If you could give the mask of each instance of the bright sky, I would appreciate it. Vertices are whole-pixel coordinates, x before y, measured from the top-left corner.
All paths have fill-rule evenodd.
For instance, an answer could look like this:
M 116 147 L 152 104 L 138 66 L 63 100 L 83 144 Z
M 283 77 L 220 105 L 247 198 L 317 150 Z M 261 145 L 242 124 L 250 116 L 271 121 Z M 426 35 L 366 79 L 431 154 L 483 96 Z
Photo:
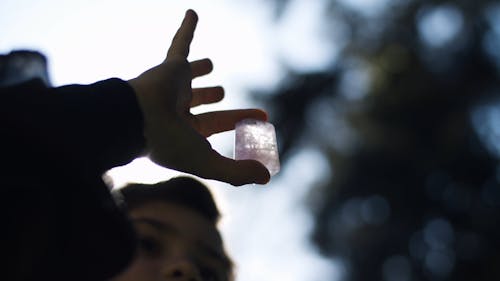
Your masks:
M 194 86 L 223 85 L 226 90 L 226 100 L 216 105 L 203 108 L 199 111 L 253 106 L 245 89 L 273 87 L 284 74 L 279 60 L 298 70 L 312 70 L 326 67 L 334 58 L 331 49 L 320 40 L 318 31 L 321 8 L 320 1 L 296 0 L 279 25 L 272 21 L 272 9 L 263 1 L 225 1 L 107 0 L 64 1 L 60 0 L 1 0 L 0 5 L 0 53 L 6 53 L 13 49 L 34 49 L 43 52 L 49 58 L 49 71 L 52 82 L 56 86 L 71 83 L 89 83 L 111 77 L 128 79 L 161 62 L 186 9 L 193 8 L 198 12 L 200 19 L 191 50 L 190 59 L 209 57 L 213 60 L 215 68 L 213 73 L 194 82 Z M 297 155 L 266 187 L 248 186 L 237 188 L 213 181 L 206 181 L 215 194 L 224 216 L 221 227 L 228 251 L 237 263 L 237 281 L 269 280 L 308 281 L 333 280 L 340 275 L 339 266 L 331 267 L 331 263 L 318 256 L 308 241 L 308 234 L 312 227 L 310 216 L 302 206 L 309 184 L 321 178 L 321 171 L 328 168 L 321 156 L 313 151 L 306 151 Z M 114 169 L 108 173 L 118 186 L 128 181 L 155 182 L 166 179 L 177 173 L 151 164 L 147 159 L 141 158 L 124 167 Z M 209 139 L 218 151 L 227 156 L 232 156 L 233 136 L 231 131 Z

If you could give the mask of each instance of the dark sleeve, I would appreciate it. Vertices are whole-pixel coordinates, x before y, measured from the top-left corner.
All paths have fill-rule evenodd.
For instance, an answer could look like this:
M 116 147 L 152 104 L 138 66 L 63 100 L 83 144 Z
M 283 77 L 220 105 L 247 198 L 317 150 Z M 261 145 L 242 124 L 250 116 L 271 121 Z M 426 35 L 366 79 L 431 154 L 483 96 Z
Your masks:
M 2 149 L 3 161 L 8 164 L 2 171 L 2 204 L 5 227 L 8 231 L 4 240 L 8 256 L 12 257 L 7 276 L 20 280 L 37 279 L 105 280 L 122 270 L 130 262 L 135 250 L 135 234 L 125 213 L 117 207 L 101 177 L 103 172 L 112 167 L 125 164 L 141 154 L 144 145 L 142 116 L 132 88 L 124 81 L 117 79 L 111 79 L 88 85 L 72 85 L 56 88 L 47 88 L 39 79 L 11 87 L 0 89 L 0 111 L 2 126 Z
M 3 101 L 2 112 L 10 127 L 14 128 L 20 140 L 29 138 L 30 146 L 40 147 L 36 149 L 51 150 L 55 153 L 78 159 L 80 165 L 90 172 L 101 173 L 110 168 L 127 163 L 139 155 L 144 146 L 142 115 L 132 88 L 124 81 L 117 79 L 111 79 L 88 85 L 70 85 L 57 88 L 48 88 L 39 80 L 35 80 L 13 87 L 4 89 L 0 96 Z

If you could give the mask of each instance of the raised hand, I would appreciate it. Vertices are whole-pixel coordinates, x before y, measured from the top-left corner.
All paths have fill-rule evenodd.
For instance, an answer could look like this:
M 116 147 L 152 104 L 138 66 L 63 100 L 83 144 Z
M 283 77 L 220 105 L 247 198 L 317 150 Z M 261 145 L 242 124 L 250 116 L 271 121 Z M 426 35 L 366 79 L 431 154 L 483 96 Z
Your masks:
M 241 185 L 249 183 L 256 183 L 263 184 L 268 182 L 270 178 L 269 172 L 262 164 L 253 160 L 243 160 L 237 161 L 223 156 L 213 150 L 206 138 L 210 135 L 234 129 L 236 123 L 241 120 L 247 118 L 266 120 L 267 116 L 264 111 L 256 109 L 246 109 L 209 112 L 197 115 L 191 114 L 190 108 L 198 105 L 218 102 L 224 97 L 223 87 L 212 87 L 192 89 L 191 84 L 192 79 L 210 73 L 213 67 L 210 59 L 203 59 L 189 63 L 187 59 L 198 19 L 194 11 L 188 10 L 182 23 L 174 37 L 165 60 L 159 65 L 148 70 L 136 78 L 129 80 L 130 85 L 134 88 L 145 120 L 145 134 L 149 156 L 156 163 L 162 166 L 202 177 L 226 182 L 235 185 Z

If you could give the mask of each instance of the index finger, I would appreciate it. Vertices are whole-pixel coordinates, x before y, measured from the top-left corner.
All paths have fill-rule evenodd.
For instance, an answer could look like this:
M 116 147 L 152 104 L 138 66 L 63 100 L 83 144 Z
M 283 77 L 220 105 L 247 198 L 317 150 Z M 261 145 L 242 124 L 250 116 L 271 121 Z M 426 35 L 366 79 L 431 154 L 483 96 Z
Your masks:
M 206 137 L 210 136 L 214 134 L 236 129 L 235 128 L 236 123 L 244 119 L 249 118 L 267 121 L 267 113 L 259 109 L 239 109 L 237 110 L 231 110 L 208 112 L 192 116 L 193 120 L 192 124 L 195 129 L 201 134 Z
M 170 47 L 167 54 L 167 59 L 176 57 L 178 58 L 187 59 L 189 52 L 190 45 L 192 41 L 194 34 L 195 29 L 197 24 L 198 18 L 197 14 L 192 10 L 187 10 L 185 16 L 181 25 L 177 31 L 173 39 Z

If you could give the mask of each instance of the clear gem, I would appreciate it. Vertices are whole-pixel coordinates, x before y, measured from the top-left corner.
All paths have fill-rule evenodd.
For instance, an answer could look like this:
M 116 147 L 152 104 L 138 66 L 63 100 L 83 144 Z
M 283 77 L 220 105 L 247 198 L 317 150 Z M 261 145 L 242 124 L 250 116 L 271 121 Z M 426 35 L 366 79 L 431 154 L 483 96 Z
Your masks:
M 244 119 L 236 124 L 235 135 L 235 160 L 241 160 L 252 159 L 261 162 L 269 171 L 272 176 L 278 173 L 280 169 L 280 164 L 275 129 L 271 123 L 253 119 Z

